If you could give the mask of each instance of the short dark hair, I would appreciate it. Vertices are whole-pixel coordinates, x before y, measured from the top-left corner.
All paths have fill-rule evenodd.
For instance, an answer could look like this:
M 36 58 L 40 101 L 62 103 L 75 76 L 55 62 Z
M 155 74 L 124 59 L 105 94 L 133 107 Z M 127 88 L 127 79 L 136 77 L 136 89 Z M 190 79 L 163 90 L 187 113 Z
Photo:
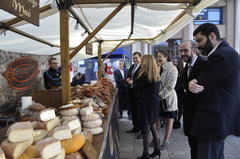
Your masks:
M 51 64 L 53 60 L 57 60 L 57 59 L 53 57 L 49 59 L 48 62 L 50 64 Z
M 141 57 L 141 53 L 139 52 L 134 52 L 133 55 L 139 55 L 137 56 Z
M 170 62 L 168 61 L 172 61 L 172 59 L 169 52 L 165 50 L 160 50 L 162 51 L 158 51 L 157 54 L 160 53 L 165 57 L 167 57 L 167 61 Z
M 220 33 L 218 28 L 215 24 L 209 23 L 205 23 L 201 25 L 197 27 L 198 28 L 194 31 L 193 36 L 195 36 L 199 33 L 201 32 L 201 34 L 206 36 L 208 37 L 212 32 L 215 33 L 216 37 L 216 40 L 220 40 Z

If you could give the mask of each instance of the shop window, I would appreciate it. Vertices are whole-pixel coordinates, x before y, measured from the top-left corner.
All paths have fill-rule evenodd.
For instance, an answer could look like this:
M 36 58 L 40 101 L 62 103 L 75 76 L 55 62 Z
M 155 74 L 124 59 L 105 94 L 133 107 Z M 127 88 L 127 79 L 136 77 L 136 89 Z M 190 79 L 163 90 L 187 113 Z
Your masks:
M 195 19 L 194 22 L 194 24 L 212 23 L 215 24 L 222 24 L 222 16 L 223 8 L 207 8 L 203 9 Z

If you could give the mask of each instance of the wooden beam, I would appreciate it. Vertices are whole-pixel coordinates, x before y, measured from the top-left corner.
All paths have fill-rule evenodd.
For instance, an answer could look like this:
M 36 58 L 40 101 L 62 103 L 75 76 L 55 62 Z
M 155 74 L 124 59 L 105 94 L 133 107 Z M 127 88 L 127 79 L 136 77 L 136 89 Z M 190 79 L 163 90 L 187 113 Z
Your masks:
M 6 29 L 16 33 L 23 36 L 27 37 L 31 39 L 42 43 L 48 45 L 52 47 L 60 47 L 60 46 L 49 42 L 37 37 L 36 37 L 32 35 L 17 29 L 13 27 L 7 26 L 6 27 L 5 23 L 0 22 L 0 26 L 1 25 Z
M 12 19 L 7 22 L 4 23 L 8 26 L 9 26 L 13 25 L 19 22 L 24 21 L 23 19 L 19 18 L 15 18 L 13 19 Z M 42 13 L 46 11 L 51 9 L 51 4 L 47 5 L 43 7 L 42 6 L 39 10 L 40 13 Z
M 71 52 L 73 53 L 70 54 L 70 59 L 71 59 L 85 46 L 88 42 L 90 40 L 106 25 L 122 8 L 126 5 L 125 3 L 121 3 L 106 19 L 95 29 L 94 30 L 81 44 L 77 46 L 75 50 Z
M 60 10 L 60 41 L 61 47 L 60 45 L 61 59 L 61 81 L 62 99 L 62 104 L 67 104 L 71 99 L 70 79 L 70 72 L 69 53 L 69 14 L 68 10 Z
M 73 0 L 73 4 L 89 4 L 104 3 L 131 3 L 131 0 Z M 136 3 L 194 3 L 198 1 L 199 0 L 136 0 Z
M 99 42 L 98 49 L 98 79 L 99 81 L 102 77 L 102 59 L 101 61 L 102 53 L 102 42 Z

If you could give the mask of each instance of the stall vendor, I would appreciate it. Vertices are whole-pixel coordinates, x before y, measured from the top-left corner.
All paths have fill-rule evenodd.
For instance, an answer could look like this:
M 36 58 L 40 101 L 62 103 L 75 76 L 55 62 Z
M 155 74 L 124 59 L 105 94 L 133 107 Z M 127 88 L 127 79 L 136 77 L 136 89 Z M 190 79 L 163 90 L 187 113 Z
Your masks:
M 49 62 L 49 68 L 46 72 L 45 71 L 43 76 L 44 78 L 45 88 L 48 89 L 54 89 L 59 87 L 60 85 L 61 87 L 61 80 L 60 75 L 61 77 L 61 71 L 59 67 L 58 68 L 58 63 L 56 58 L 50 58 L 48 62 Z

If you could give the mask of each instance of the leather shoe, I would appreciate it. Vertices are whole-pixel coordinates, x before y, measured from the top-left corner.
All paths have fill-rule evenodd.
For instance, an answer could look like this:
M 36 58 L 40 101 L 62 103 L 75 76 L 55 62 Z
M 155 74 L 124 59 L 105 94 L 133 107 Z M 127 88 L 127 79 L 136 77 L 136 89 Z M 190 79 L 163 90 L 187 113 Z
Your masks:
M 139 135 L 138 133 L 137 139 L 143 139 L 143 135 L 142 131 Z

